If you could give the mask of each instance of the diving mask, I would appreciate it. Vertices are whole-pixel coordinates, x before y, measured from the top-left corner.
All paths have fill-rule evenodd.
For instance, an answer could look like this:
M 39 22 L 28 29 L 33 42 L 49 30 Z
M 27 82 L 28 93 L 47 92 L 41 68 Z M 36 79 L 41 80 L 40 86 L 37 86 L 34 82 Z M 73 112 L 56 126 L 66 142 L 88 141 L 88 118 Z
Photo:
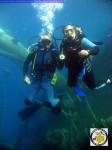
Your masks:
M 41 46 L 45 48 L 49 48 L 51 45 L 51 37 L 49 35 L 45 34 L 40 36 L 40 40 Z
M 68 25 L 64 27 L 64 31 L 65 37 L 69 38 L 73 38 L 71 39 L 75 38 L 76 34 L 74 26 L 70 25 Z
M 50 46 L 51 43 L 52 42 L 46 39 L 45 39 L 41 41 L 41 45 L 44 47 Z

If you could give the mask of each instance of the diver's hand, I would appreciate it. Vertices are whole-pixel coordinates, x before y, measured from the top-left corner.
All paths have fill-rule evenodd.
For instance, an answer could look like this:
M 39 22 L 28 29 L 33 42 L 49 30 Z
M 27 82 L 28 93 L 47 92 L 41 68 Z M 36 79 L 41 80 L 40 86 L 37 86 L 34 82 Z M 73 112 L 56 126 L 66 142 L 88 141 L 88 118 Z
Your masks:
M 82 50 L 78 53 L 79 55 L 79 56 L 83 58 L 87 58 L 89 55 L 89 50 Z
M 26 75 L 24 77 L 24 82 L 27 84 L 31 84 L 31 82 L 30 78 Z

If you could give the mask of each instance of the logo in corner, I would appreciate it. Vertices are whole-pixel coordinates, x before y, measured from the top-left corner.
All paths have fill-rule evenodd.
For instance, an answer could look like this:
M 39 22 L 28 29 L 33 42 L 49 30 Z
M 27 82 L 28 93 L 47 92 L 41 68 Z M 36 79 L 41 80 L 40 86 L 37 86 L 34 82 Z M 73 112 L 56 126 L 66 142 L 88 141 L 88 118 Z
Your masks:
M 91 128 L 90 131 L 90 146 L 108 146 L 108 128 Z

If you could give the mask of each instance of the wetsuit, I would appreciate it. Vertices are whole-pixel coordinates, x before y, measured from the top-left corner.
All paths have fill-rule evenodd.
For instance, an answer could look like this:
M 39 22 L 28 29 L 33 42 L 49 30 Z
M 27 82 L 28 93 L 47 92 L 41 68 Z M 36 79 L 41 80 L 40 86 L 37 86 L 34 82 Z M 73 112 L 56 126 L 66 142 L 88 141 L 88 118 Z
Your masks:
M 59 101 L 59 99 L 54 98 L 54 92 L 53 88 L 51 84 L 51 80 L 55 71 L 57 64 L 57 57 L 58 53 L 56 48 L 52 45 L 51 45 L 49 49 L 45 48 L 40 44 L 42 43 L 40 43 L 33 45 L 31 48 L 30 47 L 31 51 L 27 57 L 24 63 L 23 67 L 23 71 L 24 75 L 28 75 L 29 73 L 29 67 L 31 62 L 31 68 L 30 75 L 32 79 L 31 90 L 31 92 L 27 98 L 32 101 L 36 101 L 36 98 L 40 89 L 43 89 L 46 95 L 46 101 L 50 102 L 50 103 L 53 107 L 56 106 Z
M 99 51 L 99 47 L 87 39 L 88 38 L 82 37 L 76 37 L 78 38 L 71 40 L 73 39 L 66 39 L 66 38 L 62 40 L 60 47 L 60 54 L 63 51 L 65 58 L 63 62 L 61 63 L 64 65 L 68 68 L 68 84 L 70 87 L 77 86 L 77 82 L 80 76 L 80 75 L 83 71 L 85 68 L 85 72 L 82 78 L 87 85 L 90 89 L 94 89 L 96 85 L 92 69 L 91 68 L 88 72 L 86 65 L 87 65 L 87 59 L 83 58 L 80 57 L 78 53 L 82 50 L 85 49 L 90 50 L 89 54 L 92 55 L 97 55 L 97 54 Z

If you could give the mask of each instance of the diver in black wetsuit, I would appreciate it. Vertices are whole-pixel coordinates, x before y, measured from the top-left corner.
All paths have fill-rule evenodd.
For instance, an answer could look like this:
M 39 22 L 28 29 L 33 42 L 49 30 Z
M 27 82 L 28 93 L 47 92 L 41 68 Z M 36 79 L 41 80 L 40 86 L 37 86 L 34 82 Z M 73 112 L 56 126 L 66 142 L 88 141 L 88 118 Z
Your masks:
M 97 55 L 99 51 L 99 46 L 96 45 L 87 39 L 84 35 L 80 27 L 79 27 L 72 25 L 66 25 L 64 28 L 64 37 L 62 41 L 61 40 L 60 51 L 60 60 L 63 68 L 64 65 L 68 68 L 68 85 L 73 88 L 73 90 L 77 91 L 78 89 L 76 88 L 77 86 L 78 79 L 81 78 L 91 90 L 96 89 L 94 88 L 98 89 L 104 86 L 109 83 L 111 83 L 111 81 L 112 80 L 108 79 L 105 84 L 102 84 L 98 87 L 96 87 L 96 83 L 91 65 L 90 60 L 89 61 L 90 56 Z M 79 95 L 80 95 L 80 93 L 79 91 Z M 82 94 L 83 96 L 83 93 Z

